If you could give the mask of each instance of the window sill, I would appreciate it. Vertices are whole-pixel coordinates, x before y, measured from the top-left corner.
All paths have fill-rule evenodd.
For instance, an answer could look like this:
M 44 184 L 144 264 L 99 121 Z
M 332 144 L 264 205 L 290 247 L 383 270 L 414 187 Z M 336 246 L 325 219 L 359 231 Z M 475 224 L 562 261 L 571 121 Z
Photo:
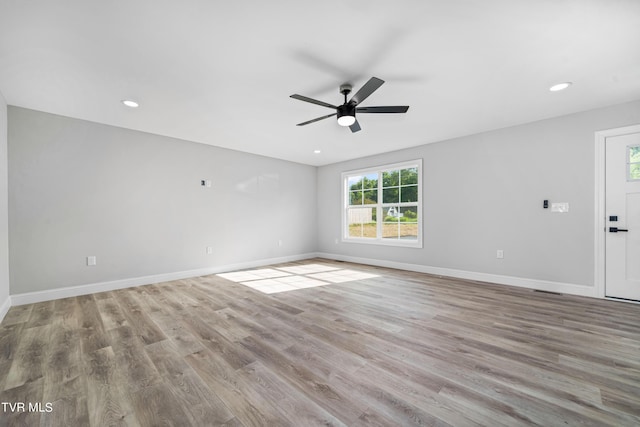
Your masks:
M 355 244 L 361 244 L 377 246 L 386 246 L 403 247 L 420 249 L 424 247 L 421 240 L 416 240 L 386 239 L 352 238 L 347 239 L 342 237 L 342 243 Z

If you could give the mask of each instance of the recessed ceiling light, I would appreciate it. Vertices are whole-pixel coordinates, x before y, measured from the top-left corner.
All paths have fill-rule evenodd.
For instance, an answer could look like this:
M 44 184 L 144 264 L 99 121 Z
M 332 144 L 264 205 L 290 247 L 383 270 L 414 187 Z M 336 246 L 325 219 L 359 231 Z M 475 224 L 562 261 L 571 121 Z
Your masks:
M 321 152 L 321 150 L 317 149 L 313 151 L 315 155 L 316 154 L 320 154 Z
M 568 88 L 568 87 L 572 85 L 572 82 L 564 82 L 562 83 L 556 84 L 549 88 L 549 90 L 553 92 L 557 91 L 561 91 Z
M 139 107 L 139 106 L 138 102 L 132 100 L 126 99 L 121 101 L 124 105 L 131 108 L 135 108 Z

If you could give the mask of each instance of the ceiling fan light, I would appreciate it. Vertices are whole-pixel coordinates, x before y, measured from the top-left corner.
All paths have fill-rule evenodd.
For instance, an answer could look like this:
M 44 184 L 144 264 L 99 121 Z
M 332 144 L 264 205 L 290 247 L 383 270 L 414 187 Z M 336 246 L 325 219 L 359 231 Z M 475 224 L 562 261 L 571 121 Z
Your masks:
M 355 113 L 355 105 L 345 103 L 345 104 L 338 106 L 337 111 L 337 121 L 340 126 L 348 127 L 352 125 L 356 122 Z
M 337 119 L 339 125 L 346 127 L 348 127 L 354 124 L 356 120 L 355 116 L 349 115 L 343 115 Z

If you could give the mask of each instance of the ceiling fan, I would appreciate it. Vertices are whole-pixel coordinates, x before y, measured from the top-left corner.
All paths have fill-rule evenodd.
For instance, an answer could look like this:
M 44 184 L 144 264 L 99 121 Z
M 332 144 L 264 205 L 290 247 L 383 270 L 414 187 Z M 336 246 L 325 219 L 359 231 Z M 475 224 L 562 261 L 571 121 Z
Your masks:
M 344 96 L 344 104 L 337 106 L 297 94 L 292 95 L 289 97 L 299 100 L 319 105 L 336 110 L 335 113 L 320 117 L 304 122 L 297 124 L 297 126 L 302 126 L 316 122 L 333 116 L 337 116 L 337 120 L 339 125 L 347 127 L 353 132 L 359 132 L 361 128 L 356 118 L 356 113 L 406 113 L 410 106 L 383 106 L 359 107 L 358 105 L 368 97 L 384 83 L 384 81 L 373 76 L 356 94 L 352 96 L 351 100 L 347 101 L 347 96 L 352 90 L 351 84 L 344 84 L 340 86 L 340 91 Z

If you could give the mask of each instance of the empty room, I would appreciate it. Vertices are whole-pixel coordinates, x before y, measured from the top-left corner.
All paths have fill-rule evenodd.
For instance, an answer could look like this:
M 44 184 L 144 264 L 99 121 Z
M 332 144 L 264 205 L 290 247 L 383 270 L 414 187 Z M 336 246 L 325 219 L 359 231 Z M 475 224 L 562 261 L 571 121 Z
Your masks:
M 636 0 L 440 0 L 276 2 L 33 0 L 0 0 L 0 426 L 546 426 L 640 426 L 640 2 Z

